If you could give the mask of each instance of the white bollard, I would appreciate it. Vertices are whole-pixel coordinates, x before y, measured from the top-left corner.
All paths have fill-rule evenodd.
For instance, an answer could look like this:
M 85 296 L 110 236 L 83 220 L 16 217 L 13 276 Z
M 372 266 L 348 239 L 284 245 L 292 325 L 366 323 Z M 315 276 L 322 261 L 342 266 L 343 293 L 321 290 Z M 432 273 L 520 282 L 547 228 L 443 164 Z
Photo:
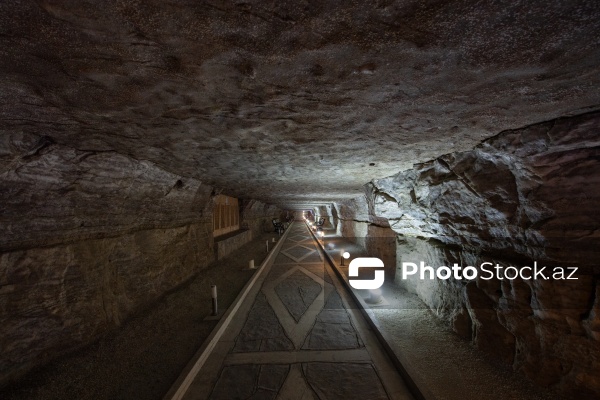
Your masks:
M 215 285 L 211 285 L 212 308 L 212 316 L 217 316 L 218 314 L 217 295 L 217 286 Z
M 348 259 L 350 257 L 350 253 L 346 252 L 343 250 L 342 249 L 341 266 L 345 266 L 344 260 Z
M 369 300 L 368 303 L 375 304 L 381 303 L 383 299 L 382 297 L 382 293 L 381 289 L 374 289 L 370 290 L 370 297 L 367 299 Z
M 272 243 L 275 243 L 276 242 L 275 238 L 272 238 Z
M 269 242 L 267 239 L 266 244 L 266 250 L 268 254 L 269 251 Z
M 254 261 L 253 259 L 249 261 L 249 269 L 255 269 Z

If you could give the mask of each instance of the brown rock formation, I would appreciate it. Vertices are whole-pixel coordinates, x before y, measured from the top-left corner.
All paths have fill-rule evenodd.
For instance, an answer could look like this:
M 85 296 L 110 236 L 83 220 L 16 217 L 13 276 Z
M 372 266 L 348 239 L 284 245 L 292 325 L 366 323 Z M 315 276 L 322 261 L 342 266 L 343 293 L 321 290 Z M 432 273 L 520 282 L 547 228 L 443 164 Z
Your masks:
M 369 188 L 371 211 L 375 216 L 387 218 L 392 229 L 403 238 L 398 247 L 399 269 L 402 261 L 413 262 L 425 261 L 427 265 L 436 267 L 454 264 L 479 266 L 483 262 L 508 266 L 546 266 L 549 279 L 482 280 L 482 274 L 474 281 L 408 279 L 398 282 L 416 293 L 461 335 L 470 335 L 475 345 L 495 357 L 513 365 L 539 384 L 548 385 L 559 383 L 563 390 L 580 392 L 587 395 L 598 394 L 598 381 L 590 371 L 600 370 L 600 347 L 597 319 L 597 297 L 599 248 L 597 244 L 600 221 L 596 210 L 600 202 L 599 182 L 600 172 L 598 133 L 600 129 L 600 114 L 593 113 L 531 126 L 523 129 L 504 132 L 484 142 L 471 151 L 448 154 L 388 178 L 373 181 Z M 576 280 L 552 280 L 553 267 L 577 267 Z M 466 309 L 472 328 L 465 326 Z
M 113 152 L 97 152 L 81 151 L 53 143 L 48 139 L 37 141 L 33 135 L 12 135 L 0 193 L 2 212 L 0 218 L 0 291 L 0 349 L 0 384 L 5 382 L 50 359 L 85 345 L 122 323 L 131 314 L 149 305 L 166 292 L 184 283 L 211 263 L 215 258 L 212 228 L 212 196 L 215 190 L 197 180 L 172 174 L 147 161 L 141 161 Z M 279 214 L 279 209 L 256 201 L 248 201 L 240 222 L 257 234 L 264 222 Z

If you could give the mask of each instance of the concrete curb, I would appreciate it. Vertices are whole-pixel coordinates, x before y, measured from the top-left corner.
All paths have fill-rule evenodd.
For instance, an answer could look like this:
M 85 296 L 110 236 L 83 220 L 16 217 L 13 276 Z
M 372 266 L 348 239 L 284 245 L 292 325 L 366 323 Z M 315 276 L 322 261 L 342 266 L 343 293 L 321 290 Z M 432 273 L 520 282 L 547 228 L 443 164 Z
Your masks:
M 181 400 L 185 395 L 189 387 L 204 364 L 212 351 L 235 316 L 243 301 L 244 301 L 259 278 L 267 270 L 267 266 L 273 263 L 273 255 L 278 253 L 289 231 L 289 228 L 280 238 L 275 246 L 270 250 L 268 255 L 256 272 L 246 284 L 210 334 L 196 353 L 187 364 L 180 375 L 163 398 L 163 400 Z
M 346 276 L 338 267 L 332 258 L 325 249 L 313 231 L 308 225 L 309 230 L 332 268 L 338 276 L 358 306 L 360 310 L 390 359 L 400 374 L 404 379 L 407 386 L 413 396 L 416 400 L 438 400 L 428 388 L 424 380 L 420 378 L 419 374 L 411 368 L 407 360 L 400 354 L 395 353 L 389 343 L 389 338 L 385 331 L 381 330 L 372 311 L 361 296 L 357 295 L 355 291 L 349 284 Z

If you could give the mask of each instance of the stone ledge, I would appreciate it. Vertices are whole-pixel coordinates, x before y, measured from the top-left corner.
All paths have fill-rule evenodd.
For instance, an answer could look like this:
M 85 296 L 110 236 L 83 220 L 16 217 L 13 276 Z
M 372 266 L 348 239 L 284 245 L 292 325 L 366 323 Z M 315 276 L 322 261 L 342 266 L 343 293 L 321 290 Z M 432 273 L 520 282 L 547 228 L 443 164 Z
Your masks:
M 237 249 L 252 240 L 252 230 L 239 230 L 215 238 L 215 251 L 216 259 L 219 260 L 225 257 L 230 254 Z

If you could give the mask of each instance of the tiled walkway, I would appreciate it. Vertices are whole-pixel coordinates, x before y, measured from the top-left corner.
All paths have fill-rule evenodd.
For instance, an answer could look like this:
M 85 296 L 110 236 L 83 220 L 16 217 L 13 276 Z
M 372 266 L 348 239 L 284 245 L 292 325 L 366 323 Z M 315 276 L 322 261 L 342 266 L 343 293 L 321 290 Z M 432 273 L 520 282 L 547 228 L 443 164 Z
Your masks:
M 271 265 L 266 265 L 253 288 L 201 369 L 194 377 L 183 398 L 188 400 L 197 399 L 370 399 L 412 399 L 402 380 L 383 351 L 358 310 L 352 308 L 350 298 L 330 267 L 324 260 L 306 226 L 302 223 L 296 222 L 289 227 L 282 244 Z

